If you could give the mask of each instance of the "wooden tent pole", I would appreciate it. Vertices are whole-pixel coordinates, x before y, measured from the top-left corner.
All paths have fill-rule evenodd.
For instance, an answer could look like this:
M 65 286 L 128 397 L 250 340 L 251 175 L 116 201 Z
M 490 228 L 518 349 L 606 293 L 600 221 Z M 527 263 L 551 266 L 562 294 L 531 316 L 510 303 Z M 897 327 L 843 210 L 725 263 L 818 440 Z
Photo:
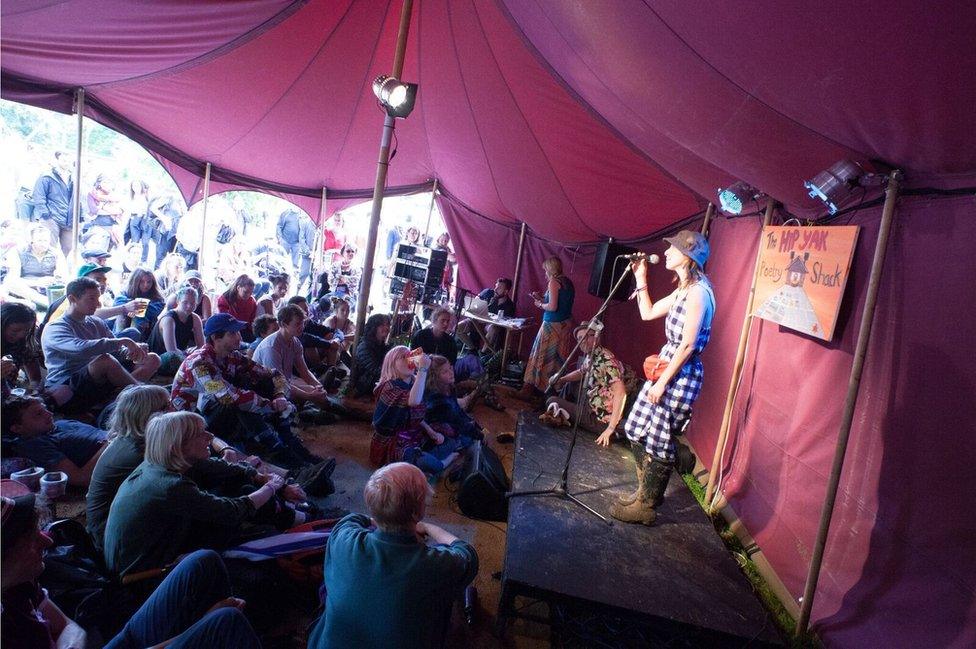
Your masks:
M 313 256 L 313 267 L 311 272 L 310 285 L 310 295 L 315 295 L 317 276 L 324 270 L 325 258 L 324 248 L 326 235 L 327 207 L 327 188 L 323 185 L 321 194 L 319 214 L 319 220 L 314 244 L 315 248 L 315 252 Z
M 522 263 L 525 237 L 527 228 L 526 224 L 522 221 L 520 232 L 517 252 L 511 296 L 512 300 L 517 302 L 517 292 Z
M 828 534 L 852 425 L 864 365 L 870 339 L 874 313 L 884 264 L 889 236 L 902 175 L 901 171 L 895 169 L 889 178 L 864 306 L 861 319 L 852 367 L 830 474 L 821 513 L 819 529 L 816 537 L 801 604 L 800 615 L 795 629 L 798 635 L 806 633 L 809 624 Z
M 701 230 L 701 234 L 707 238 L 709 234 L 709 229 L 712 218 L 713 219 L 715 211 L 715 207 L 713 203 L 709 202 L 706 209 L 702 226 Z
M 384 191 L 389 165 L 389 152 L 396 119 L 388 113 L 384 120 L 374 189 L 371 215 L 363 267 L 362 283 L 357 305 L 356 322 L 356 340 L 362 340 L 366 316 L 369 294 L 371 288 L 376 245 Z M 413 0 L 404 0 L 401 12 L 393 66 L 391 76 L 399 79 L 401 75 L 412 10 Z M 353 370 L 355 367 L 355 353 L 353 359 Z
M 204 273 L 204 251 L 206 240 L 207 205 L 209 197 L 210 183 L 212 166 L 210 162 L 207 162 L 205 168 L 203 195 L 203 206 L 201 228 L 201 234 L 200 245 L 198 251 L 197 266 L 200 272 Z
M 431 197 L 423 241 L 424 246 L 429 239 L 429 229 L 433 211 L 435 204 L 436 194 L 438 190 L 439 181 L 435 177 L 432 189 Z
M 75 174 L 72 195 L 72 250 L 71 250 L 73 265 L 76 269 L 80 264 L 80 246 L 81 196 L 81 175 L 83 148 L 83 124 L 85 101 L 85 88 L 78 88 L 75 93 L 75 109 L 77 113 L 77 141 L 76 145 Z M 53 242 L 55 247 L 60 249 L 60 239 Z
M 751 333 L 752 317 L 752 311 L 759 268 L 759 261 L 762 250 L 762 232 L 761 230 L 757 250 L 755 267 L 746 306 L 745 314 L 734 364 L 721 425 L 717 439 L 707 483 L 704 501 L 709 512 L 713 510 L 712 498 L 716 485 L 716 479 L 722 459 L 723 450 L 730 426 L 731 416 L 743 365 L 747 344 Z M 778 203 L 770 199 L 767 204 L 763 219 L 762 228 L 768 227 Z

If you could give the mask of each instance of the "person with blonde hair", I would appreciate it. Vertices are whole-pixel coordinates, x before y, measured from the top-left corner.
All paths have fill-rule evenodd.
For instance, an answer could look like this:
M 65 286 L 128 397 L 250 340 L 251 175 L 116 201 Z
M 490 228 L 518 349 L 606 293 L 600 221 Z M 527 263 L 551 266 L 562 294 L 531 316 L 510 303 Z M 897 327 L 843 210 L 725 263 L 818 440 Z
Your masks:
M 549 257 L 542 263 L 547 279 L 547 291 L 541 295 L 537 292 L 531 292 L 535 306 L 543 311 L 542 323 L 533 344 L 525 369 L 523 390 L 519 393 L 522 398 L 534 400 L 537 394 L 546 390 L 550 376 L 558 371 L 571 351 L 572 312 L 575 296 L 575 289 L 571 280 L 563 275 L 562 262 L 558 257 Z
M 203 490 L 186 475 L 196 462 L 205 461 L 210 457 L 210 444 L 214 436 L 206 430 L 202 416 L 189 412 L 168 412 L 152 417 L 146 427 L 144 460 L 121 485 L 110 507 L 104 535 L 104 553 L 107 568 L 119 576 L 167 566 L 182 554 L 213 542 L 213 538 L 200 538 L 201 527 L 226 534 L 224 544 L 229 543 L 242 524 L 253 519 L 257 510 L 273 499 L 284 486 L 284 479 L 274 474 L 269 475 L 263 485 L 249 494 L 235 497 L 221 497 Z
M 379 469 L 369 479 L 364 489 L 364 498 L 369 515 L 350 514 L 338 522 L 331 533 L 324 563 L 324 582 L 328 593 L 323 614 L 309 634 L 308 649 L 355 646 L 363 649 L 393 647 L 443 647 L 452 605 L 478 573 L 478 557 L 474 547 L 435 525 L 424 521 L 427 500 L 432 493 L 423 472 L 413 465 L 398 461 Z M 372 531 L 370 516 L 377 526 Z

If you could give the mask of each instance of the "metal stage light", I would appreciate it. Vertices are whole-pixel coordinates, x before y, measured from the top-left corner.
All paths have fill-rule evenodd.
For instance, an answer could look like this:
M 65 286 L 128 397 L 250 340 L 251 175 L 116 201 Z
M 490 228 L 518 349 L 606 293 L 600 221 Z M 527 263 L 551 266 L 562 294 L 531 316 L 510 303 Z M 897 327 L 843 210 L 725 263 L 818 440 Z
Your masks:
M 871 173 L 865 170 L 859 163 L 846 159 L 837 162 L 826 170 L 816 175 L 812 180 L 804 182 L 804 186 L 809 192 L 810 198 L 817 198 L 824 202 L 830 214 L 835 214 L 843 203 L 850 198 L 856 187 L 868 187 L 882 185 L 887 179 L 887 175 L 883 173 Z M 888 168 L 883 162 L 872 160 L 872 164 L 883 169 Z
M 728 214 L 736 215 L 741 214 L 746 203 L 757 199 L 762 195 L 759 191 L 743 181 L 738 181 L 727 188 L 718 190 L 718 197 L 721 210 Z
M 405 118 L 411 113 L 414 107 L 418 85 L 413 83 L 403 82 L 389 75 L 380 75 L 373 81 L 373 91 L 388 114 L 393 117 L 400 118 Z

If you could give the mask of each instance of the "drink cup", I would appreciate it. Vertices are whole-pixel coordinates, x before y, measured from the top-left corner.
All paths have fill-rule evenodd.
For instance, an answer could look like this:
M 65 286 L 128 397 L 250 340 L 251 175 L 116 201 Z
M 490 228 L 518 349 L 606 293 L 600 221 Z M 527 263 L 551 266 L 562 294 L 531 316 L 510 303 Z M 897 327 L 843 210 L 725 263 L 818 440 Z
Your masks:
M 12 473 L 10 478 L 24 485 L 33 492 L 37 492 L 40 487 L 40 482 L 41 478 L 44 473 L 44 468 L 38 467 L 26 469 Z
M 133 313 L 133 317 L 141 318 L 145 317 L 149 301 L 148 299 L 136 298 L 137 306 L 137 310 Z
M 40 480 L 40 485 L 41 493 L 49 499 L 54 500 L 64 495 L 66 490 L 68 477 L 66 473 L 62 472 L 50 472 L 43 475 Z
M 417 370 L 417 361 L 420 357 L 424 355 L 424 350 L 418 347 L 410 351 L 406 358 L 406 362 L 409 369 L 413 370 Z

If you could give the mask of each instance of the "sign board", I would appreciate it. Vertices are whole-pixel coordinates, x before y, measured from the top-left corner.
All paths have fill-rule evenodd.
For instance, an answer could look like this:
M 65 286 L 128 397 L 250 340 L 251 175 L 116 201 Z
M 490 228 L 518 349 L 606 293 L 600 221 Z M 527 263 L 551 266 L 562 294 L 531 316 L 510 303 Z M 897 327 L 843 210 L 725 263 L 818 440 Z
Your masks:
M 776 323 L 788 328 L 828 341 L 832 338 L 848 277 L 859 226 L 768 226 L 763 229 L 753 315 Z

